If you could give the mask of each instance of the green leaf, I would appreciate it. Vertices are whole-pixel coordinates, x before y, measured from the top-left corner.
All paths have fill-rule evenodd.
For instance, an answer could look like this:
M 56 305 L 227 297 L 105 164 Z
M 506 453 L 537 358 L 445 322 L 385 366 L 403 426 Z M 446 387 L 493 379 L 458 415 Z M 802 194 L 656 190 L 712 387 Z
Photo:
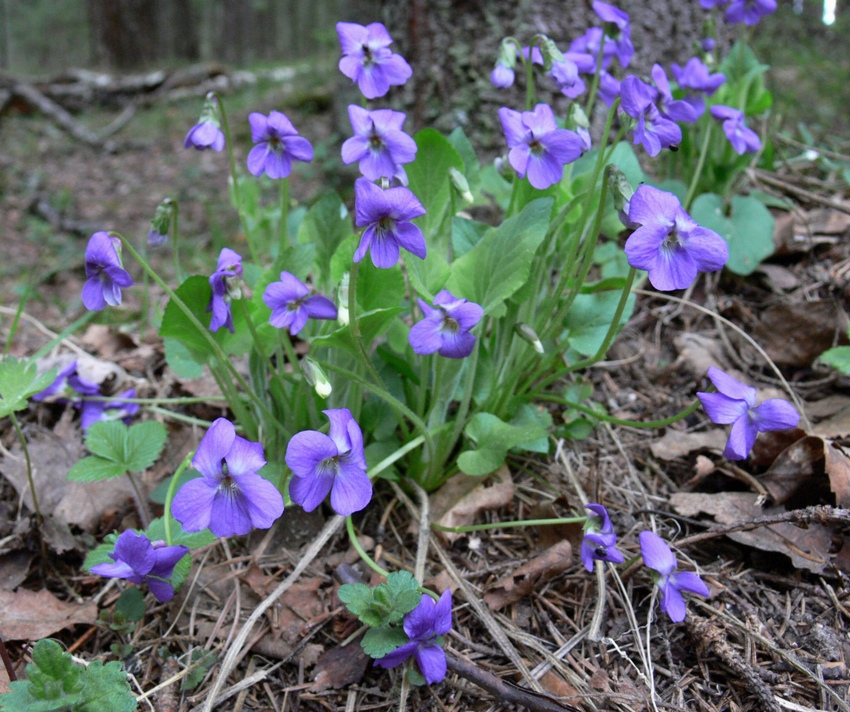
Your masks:
M 33 649 L 33 662 L 26 665 L 27 679 L 10 683 L 10 692 L 0 695 L 0 710 L 7 712 L 118 712 L 133 712 L 137 705 L 120 662 L 112 662 L 104 666 L 101 661 L 95 661 L 86 668 L 74 663 L 70 655 L 54 640 L 47 639 L 37 642 Z
M 121 464 L 125 463 L 126 457 L 125 446 L 128 428 L 122 421 L 101 421 L 93 424 L 89 429 L 85 437 L 86 447 L 93 454 L 110 461 Z
M 510 424 L 516 426 L 522 427 L 532 425 L 536 425 L 543 429 L 545 434 L 537 439 L 518 444 L 516 447 L 521 450 L 545 454 L 549 452 L 549 441 L 548 432 L 553 423 L 551 414 L 543 408 L 534 407 L 528 404 L 523 404 L 515 417 L 511 419 Z
M 192 353 L 186 345 L 181 341 L 172 337 L 164 338 L 164 344 L 166 361 L 170 367 L 179 378 L 184 379 L 192 379 L 201 377 L 203 374 L 203 363 L 195 360 Z
M 43 390 L 52 384 L 58 374 L 55 367 L 39 376 L 36 364 L 28 360 L 20 360 L 13 357 L 6 357 L 0 363 L 0 417 L 5 417 L 13 412 L 27 408 L 29 397 Z
M 341 243 L 353 233 L 352 223 L 346 206 L 334 191 L 324 195 L 309 209 L 298 231 L 298 243 L 315 245 L 315 282 L 325 290 L 333 286 L 330 268 L 331 260 Z
M 755 197 L 733 196 L 731 203 L 731 215 L 724 215 L 723 200 L 718 194 L 701 194 L 694 202 L 691 212 L 693 219 L 699 224 L 720 234 L 729 245 L 729 259 L 726 266 L 730 271 L 740 275 L 748 275 L 757 269 L 761 262 L 774 253 L 773 233 L 774 229 L 774 219 L 768 209 Z
M 405 292 L 405 283 L 401 268 L 398 264 L 394 268 L 384 269 L 375 267 L 369 259 L 360 263 L 356 287 L 357 293 L 357 299 L 361 312 L 367 312 L 379 309 L 398 306 L 404 298 Z
M 194 690 L 203 680 L 209 670 L 217 660 L 217 653 L 199 648 L 196 648 L 191 651 L 190 658 L 190 664 L 191 670 L 183 679 L 181 686 L 181 690 L 188 691 Z
M 404 306 L 387 309 L 378 309 L 357 315 L 364 344 L 369 344 L 389 328 L 395 316 L 405 311 Z M 310 342 L 317 346 L 324 346 L 341 348 L 356 356 L 358 352 L 357 346 L 351 337 L 349 326 L 342 327 L 327 335 L 317 337 Z
M 87 456 L 76 462 L 67 475 L 68 481 L 85 482 L 94 482 L 113 478 L 121 476 L 127 471 L 121 464 L 96 456 Z
M 374 628 L 382 626 L 385 611 L 374 602 L 374 589 L 365 584 L 357 584 L 343 584 L 338 591 L 338 596 L 352 614 L 359 618 L 362 623 Z
M 850 374 L 850 346 L 837 346 L 826 351 L 818 358 L 821 362 L 838 370 L 845 374 Z
M 450 183 L 449 168 L 453 167 L 462 171 L 464 167 L 463 161 L 458 152 L 444 136 L 434 129 L 426 128 L 416 134 L 417 153 L 415 161 L 406 167 L 409 182 L 408 187 L 420 201 L 427 211 L 425 215 L 414 221 L 423 232 L 429 247 L 450 206 L 452 188 Z
M 451 269 L 445 258 L 436 251 L 432 249 L 425 260 L 414 259 L 406 260 L 405 263 L 412 286 L 419 296 L 428 301 L 433 301 L 434 296 L 444 287 L 451 274 Z
M 527 281 L 536 249 L 543 240 L 547 231 L 552 205 L 551 197 L 534 201 L 526 206 L 521 213 L 504 221 L 500 227 L 487 232 L 478 244 L 453 263 L 447 288 L 455 295 L 480 304 L 486 313 L 491 313 L 499 307 Z
M 581 294 L 577 295 L 565 320 L 563 338 L 568 340 L 571 347 L 584 356 L 594 355 L 601 346 L 608 330 L 621 295 L 621 291 L 603 291 L 589 294 Z M 620 327 L 626 323 L 634 308 L 635 297 L 632 293 L 628 299 L 620 321 Z
M 410 641 L 403 629 L 396 627 L 392 628 L 386 627 L 379 628 L 370 628 L 366 633 L 361 641 L 361 645 L 365 653 L 373 658 L 381 658 Z
M 142 592 L 138 587 L 134 586 L 125 589 L 121 594 L 115 604 L 115 613 L 123 616 L 125 620 L 136 622 L 140 621 L 144 616 L 145 611 L 144 596 Z
M 503 463 L 508 451 L 512 448 L 547 436 L 547 429 L 537 422 L 532 422 L 519 426 L 506 423 L 494 415 L 487 413 L 478 413 L 470 421 L 463 432 L 477 445 L 477 449 L 464 451 L 458 458 L 458 465 L 464 473 L 476 476 L 488 474 L 496 469 Z
M 159 457 L 167 439 L 167 430 L 164 424 L 157 421 L 150 420 L 131 425 L 127 434 L 125 449 L 127 459 L 125 463 L 127 469 L 132 472 L 142 472 L 151 466 Z
M 487 224 L 464 218 L 454 217 L 452 220 L 452 236 L 451 236 L 455 259 L 459 258 L 471 250 L 481 239 L 490 228 Z
M 421 602 L 422 594 L 418 590 L 418 583 L 411 573 L 407 571 L 390 572 L 385 583 L 379 585 L 379 589 L 385 585 L 388 595 L 388 599 L 393 611 L 391 622 L 400 621 L 403 616 L 415 608 Z

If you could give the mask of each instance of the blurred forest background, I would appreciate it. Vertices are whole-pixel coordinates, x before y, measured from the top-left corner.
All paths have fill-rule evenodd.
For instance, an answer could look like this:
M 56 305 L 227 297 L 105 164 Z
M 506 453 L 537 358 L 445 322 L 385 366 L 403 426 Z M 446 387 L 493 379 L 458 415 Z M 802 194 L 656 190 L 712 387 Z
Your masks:
M 19 76 L 42 76 L 71 67 L 125 72 L 178 67 L 197 62 L 221 62 L 233 68 L 264 67 L 315 58 L 331 58 L 339 53 L 334 26 L 338 20 L 368 22 L 377 19 L 386 22 L 397 41 L 397 49 L 422 70 L 416 86 L 408 89 L 404 102 L 414 109 L 415 123 L 437 122 L 444 130 L 464 121 L 445 116 L 478 110 L 474 93 L 488 92 L 486 79 L 497 54 L 499 39 L 509 32 L 526 39 L 535 31 L 547 32 L 564 46 L 594 21 L 589 1 L 535 0 L 293 0 L 0 0 L 0 69 Z M 776 101 L 776 112 L 795 125 L 803 121 L 817 134 L 850 133 L 850 4 L 845 0 L 779 0 L 779 11 L 760 25 L 753 36 L 757 56 L 775 69 L 769 75 Z M 696 0 L 622 0 L 616 3 L 632 15 L 637 71 L 647 70 L 652 61 L 672 62 L 686 59 L 702 31 L 703 12 Z M 466 96 L 457 92 L 462 86 L 470 87 Z

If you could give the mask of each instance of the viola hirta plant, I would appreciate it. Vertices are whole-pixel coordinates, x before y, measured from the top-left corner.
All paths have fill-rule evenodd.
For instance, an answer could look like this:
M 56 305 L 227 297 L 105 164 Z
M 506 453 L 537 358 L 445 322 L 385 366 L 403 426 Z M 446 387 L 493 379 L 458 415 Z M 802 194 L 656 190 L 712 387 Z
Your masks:
M 286 271 L 281 271 L 279 281 L 269 284 L 263 295 L 263 301 L 273 311 L 269 320 L 272 326 L 281 329 L 288 328 L 290 335 L 296 335 L 303 329 L 309 318 L 324 320 L 335 320 L 337 316 L 337 307 L 331 300 L 324 296 L 310 293 L 310 289 L 294 275 Z
M 339 63 L 340 71 L 358 85 L 359 89 L 368 100 L 386 95 L 391 86 L 403 85 L 412 75 L 412 70 L 404 58 L 392 52 L 389 48 L 393 41 L 384 25 L 376 22 L 365 26 L 353 23 L 339 22 L 336 27 L 343 55 Z
M 355 105 L 349 105 L 348 110 L 349 117 L 354 135 L 343 143 L 341 151 L 343 163 L 348 164 L 359 162 L 359 168 L 363 176 L 373 182 L 384 178 L 397 181 L 400 185 L 406 186 L 408 182 L 403 165 L 411 162 L 415 159 L 417 148 L 415 140 L 403 131 L 403 125 L 406 117 L 405 113 L 384 109 L 370 111 Z
M 669 546 L 660 536 L 651 531 L 642 531 L 639 536 L 641 554 L 645 565 L 654 572 L 653 576 L 661 597 L 660 602 L 661 609 L 675 622 L 682 622 L 686 615 L 686 605 L 682 592 L 708 597 L 711 592 L 696 572 L 679 572 L 676 558 Z
M 710 367 L 707 375 L 718 392 L 699 392 L 697 395 L 710 419 L 717 424 L 733 425 L 723 454 L 729 460 L 745 460 L 752 449 L 759 432 L 783 430 L 796 427 L 800 419 L 799 413 L 789 402 L 777 398 L 769 399 L 756 406 L 757 392 L 755 388 L 745 385 L 716 367 Z
M 465 299 L 456 297 L 447 290 L 443 290 L 435 296 L 433 308 L 420 298 L 419 303 L 425 317 L 412 326 L 409 335 L 409 343 L 416 354 L 425 355 L 437 352 L 442 356 L 450 358 L 464 358 L 470 354 L 475 346 L 476 337 L 469 332 L 476 326 L 483 316 L 483 310 L 480 305 L 469 302 Z
M 282 515 L 284 508 L 283 498 L 275 486 L 257 473 L 266 463 L 263 446 L 236 435 L 233 423 L 220 417 L 210 427 L 202 439 L 192 460 L 192 465 L 202 476 L 184 484 L 174 497 L 171 512 L 187 532 L 196 532 L 207 528 L 218 537 L 248 534 L 253 528 L 267 529 Z
M 132 286 L 134 282 L 127 271 L 123 268 L 120 253 L 120 240 L 103 231 L 92 234 L 87 246 L 85 256 L 85 268 L 87 279 L 82 291 L 82 300 L 85 307 L 92 311 L 100 311 L 109 306 L 119 306 L 122 302 L 122 289 Z
M 270 179 L 284 179 L 291 173 L 293 160 L 308 162 L 312 161 L 314 154 L 313 147 L 307 139 L 300 135 L 286 115 L 278 111 L 273 111 L 267 116 L 255 111 L 248 116 L 253 141 L 256 145 L 250 151 L 247 158 L 247 166 L 250 173 L 256 177 L 265 173 Z

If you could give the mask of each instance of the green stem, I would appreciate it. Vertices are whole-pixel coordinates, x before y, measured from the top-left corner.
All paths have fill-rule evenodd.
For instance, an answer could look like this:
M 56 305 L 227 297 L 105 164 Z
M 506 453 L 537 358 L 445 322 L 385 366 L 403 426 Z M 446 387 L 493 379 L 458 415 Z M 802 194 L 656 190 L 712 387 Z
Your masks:
M 185 316 L 205 341 L 217 359 L 225 368 L 237 384 L 242 388 L 246 395 L 263 414 L 267 417 L 269 421 L 285 435 L 287 434 L 283 424 L 279 422 L 252 390 L 222 349 L 212 336 L 208 328 L 204 327 L 192 311 L 156 273 L 121 233 L 112 232 L 109 234 L 118 237 L 131 255 L 163 290 L 170 299 Z
M 410 441 L 379 462 L 380 463 L 369 469 L 368 476 L 373 479 L 409 452 L 425 442 L 424 436 L 420 435 Z M 440 429 L 435 429 L 435 433 Z
M 231 178 L 233 185 L 234 196 L 237 204 L 237 211 L 243 230 L 245 234 L 252 260 L 255 264 L 259 264 L 258 256 L 252 235 L 248 228 L 247 222 L 244 215 L 237 172 L 236 168 L 232 137 L 226 112 L 220 94 L 216 93 L 215 95 L 218 103 L 220 115 L 225 136 L 229 162 Z
M 289 246 L 288 229 L 288 213 L 290 201 L 290 187 L 288 178 L 282 178 L 280 185 L 280 198 L 281 208 L 280 229 L 278 259 L 284 254 L 285 249 Z
M 382 577 L 387 578 L 390 572 L 379 565 L 363 548 L 358 539 L 355 532 L 352 517 L 348 516 L 345 521 L 350 542 L 360 557 L 368 566 Z
M 182 284 L 183 278 L 179 257 L 179 243 L 178 220 L 179 205 L 177 201 L 172 199 L 173 208 L 172 219 L 173 245 L 173 256 L 175 275 L 175 279 L 178 284 Z
M 696 196 L 696 192 L 705 163 L 708 152 L 713 125 L 709 122 L 706 127 L 700 152 L 697 165 L 691 180 L 687 195 L 683 206 L 686 211 L 690 210 L 693 201 Z
M 528 395 L 535 400 L 543 400 L 571 408 L 590 416 L 612 424 L 643 429 L 655 429 L 668 426 L 689 416 L 699 408 L 701 403 L 698 399 L 684 410 L 677 414 L 664 419 L 653 421 L 636 421 L 617 418 L 597 411 L 592 408 L 583 405 L 554 395 L 535 391 Z
M 171 507 L 176 488 L 177 483 L 182 474 L 190 464 L 194 455 L 194 451 L 190 451 L 185 457 L 172 477 L 166 495 L 164 506 L 164 523 L 166 540 L 166 544 L 171 546 L 173 541 L 171 525 L 172 516 L 171 515 Z
M 562 518 L 540 519 L 520 521 L 512 521 L 453 527 L 449 527 L 434 523 L 431 524 L 431 528 L 438 531 L 453 533 L 464 533 L 505 528 L 510 528 L 532 526 L 543 526 L 582 523 L 587 520 L 587 516 L 577 516 Z
M 40 527 L 40 532 L 43 527 L 44 520 L 38 503 L 35 484 L 33 477 L 32 464 L 27 443 L 15 413 L 11 412 L 9 416 L 17 435 L 23 451 L 25 459 L 27 472 L 27 476 L 34 508 Z
M 594 73 L 588 97 L 588 101 L 585 108 L 585 112 L 588 118 L 592 118 L 592 112 L 594 105 L 600 81 L 600 77 L 602 69 L 602 60 L 603 60 L 606 37 L 603 35 L 601 39 L 598 53 L 596 59 L 596 70 Z
M 459 408 L 455 417 L 453 428 L 448 444 L 444 452 L 446 458 L 453 450 L 463 431 L 467 415 L 469 411 L 480 349 L 480 339 L 477 339 L 468 367 L 469 369 L 468 380 L 463 392 L 463 397 Z
M 24 292 L 20 299 L 11 324 L 9 328 L 9 334 L 3 352 L 3 357 L 8 356 L 10 348 L 18 327 L 27 300 L 32 291 L 33 282 L 35 278 L 33 273 L 28 282 Z

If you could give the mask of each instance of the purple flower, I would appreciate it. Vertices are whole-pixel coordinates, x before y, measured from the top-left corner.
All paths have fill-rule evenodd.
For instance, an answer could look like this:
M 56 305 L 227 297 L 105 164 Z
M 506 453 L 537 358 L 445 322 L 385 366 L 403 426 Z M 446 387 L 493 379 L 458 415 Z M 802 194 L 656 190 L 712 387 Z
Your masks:
M 620 87 L 621 105 L 622 111 L 637 121 L 632 131 L 633 143 L 643 145 L 648 154 L 654 157 L 664 148 L 680 144 L 682 137 L 681 130 L 675 122 L 663 116 L 655 104 L 657 93 L 654 88 L 633 75 L 629 75 L 622 82 Z
M 173 498 L 172 515 L 182 524 L 185 531 L 194 532 L 208 528 L 217 537 L 247 534 L 253 528 L 267 529 L 282 515 L 284 507 L 283 498 L 275 486 L 257 473 L 266 463 L 263 446 L 235 435 L 235 425 L 223 418 L 218 418 L 212 424 L 200 442 L 191 464 L 203 476 L 186 482 Z
M 270 318 L 271 325 L 279 329 L 288 328 L 291 335 L 299 333 L 309 318 L 331 320 L 337 318 L 337 308 L 331 300 L 321 295 L 308 296 L 310 292 L 309 288 L 291 273 L 283 270 L 280 274 L 280 281 L 269 284 L 262 297 L 264 302 L 272 311 Z
M 654 64 L 652 71 L 652 78 L 657 90 L 656 101 L 657 106 L 662 115 L 671 120 L 692 123 L 698 119 L 697 113 L 692 105 L 683 100 L 674 100 L 668 79 L 664 70 L 659 64 Z
M 159 602 L 170 601 L 174 595 L 174 589 L 168 581 L 177 563 L 189 552 L 189 548 L 183 545 L 169 546 L 163 541 L 151 542 L 145 535 L 128 530 L 122 533 L 115 543 L 114 552 L 109 555 L 115 563 L 102 563 L 91 567 L 90 572 L 108 578 L 123 578 L 137 585 L 147 583 L 151 591 Z
M 415 141 L 402 130 L 406 114 L 386 109 L 370 111 L 355 105 L 349 105 L 348 112 L 354 135 L 345 141 L 342 147 L 342 160 L 346 165 L 359 161 L 359 167 L 362 174 L 371 181 L 375 181 L 383 177 L 389 179 L 397 178 L 401 185 L 407 185 L 407 177 L 402 165 L 411 162 L 415 159 L 417 148 Z
M 371 258 L 374 265 L 380 268 L 391 268 L 399 261 L 399 248 L 403 248 L 422 259 L 426 257 L 427 250 L 424 237 L 419 227 L 410 221 L 425 214 L 425 209 L 413 193 L 405 187 L 395 187 L 384 190 L 365 178 L 358 178 L 355 183 L 355 203 L 356 225 L 360 227 L 366 227 L 354 256 L 354 262 L 360 262 L 371 247 Z
M 630 36 L 629 14 L 611 5 L 600 0 L 594 0 L 592 4 L 594 11 L 602 21 L 617 29 L 615 33 L 608 31 L 614 41 L 616 54 L 623 68 L 627 68 L 635 51 Z
M 507 143 L 511 150 L 508 157 L 511 165 L 521 178 L 528 174 L 529 181 L 534 188 L 545 189 L 561 180 L 563 173 L 563 166 L 576 160 L 582 153 L 582 141 L 575 132 L 558 128 L 551 107 L 545 104 L 538 104 L 533 111 L 520 112 L 504 107 L 500 108 L 498 112 Z
M 749 152 L 757 152 L 761 147 L 760 138 L 754 131 L 746 126 L 743 112 L 727 106 L 717 105 L 710 108 L 711 116 L 722 122 L 723 130 L 736 153 L 740 155 Z
M 136 403 L 127 403 L 124 399 L 136 399 L 135 389 L 131 388 L 116 395 L 114 401 L 103 401 L 83 400 L 81 406 L 81 427 L 85 433 L 94 423 L 102 421 L 120 420 L 129 425 L 133 417 L 138 413 L 140 406 Z
M 372 484 L 366 472 L 366 463 L 361 429 L 347 408 L 323 410 L 330 422 L 329 436 L 317 431 L 303 431 L 294 435 L 289 442 L 285 456 L 286 465 L 292 470 L 293 476 L 289 484 L 289 490 L 292 501 L 308 512 L 315 510 L 330 492 L 330 505 L 338 514 L 346 516 L 365 508 L 371 500 Z
M 610 107 L 621 93 L 621 82 L 605 70 L 601 70 L 599 82 L 599 97 L 606 105 Z
M 291 172 L 293 159 L 309 163 L 313 158 L 313 148 L 308 140 L 300 136 L 290 120 L 282 112 L 272 111 L 268 117 L 258 112 L 252 112 L 249 116 L 253 143 L 257 144 L 249 152 L 247 159 L 248 170 L 256 177 L 265 173 L 272 179 L 286 178 Z
M 733 0 L 726 9 L 724 16 L 725 21 L 733 24 L 743 22 L 747 25 L 754 25 L 758 23 L 762 17 L 772 14 L 776 10 L 777 6 L 776 0 Z
M 372 23 L 365 27 L 359 24 L 339 22 L 336 27 L 343 54 L 339 64 L 340 71 L 358 85 L 364 96 L 369 100 L 385 95 L 391 86 L 403 85 L 412 75 L 412 71 L 408 63 L 399 55 L 393 54 L 389 47 L 393 41 L 385 26 L 380 23 Z
M 508 66 L 499 59 L 494 67 L 490 75 L 491 84 L 495 87 L 501 89 L 506 89 L 512 86 L 515 80 L 515 73 L 514 68 Z
M 590 510 L 594 514 L 589 516 L 584 527 L 585 532 L 580 551 L 580 556 L 584 565 L 588 572 L 593 572 L 595 560 L 608 561 L 614 563 L 622 563 L 624 558 L 621 552 L 615 548 L 617 538 L 606 509 L 602 504 L 585 504 L 586 509 Z
M 579 75 L 579 68 L 576 62 L 568 56 L 573 53 L 568 53 L 564 55 L 564 60 L 559 62 L 553 62 L 549 75 L 555 83 L 559 91 L 566 96 L 570 98 L 576 98 L 585 92 L 586 86 L 584 82 Z
M 218 115 L 218 104 L 214 94 L 209 93 L 207 97 L 198 122 L 190 129 L 185 138 L 184 143 L 185 148 L 195 147 L 198 151 L 210 148 L 216 151 L 222 151 L 225 145 L 225 136 L 221 130 Z
M 581 36 L 570 43 L 570 52 L 588 56 L 589 60 L 582 62 L 579 67 L 582 73 L 594 73 L 596 69 L 596 63 L 600 50 L 600 46 L 605 47 L 602 51 L 602 69 L 606 69 L 610 64 L 617 51 L 616 43 L 613 39 L 605 35 L 601 27 L 591 27 Z
M 96 395 L 99 391 L 98 384 L 83 379 L 77 372 L 77 360 L 72 360 L 63 368 L 59 371 L 55 379 L 47 388 L 32 396 L 33 400 L 37 402 L 48 400 L 61 403 L 66 403 L 70 400 L 78 400 L 80 395 Z
M 91 311 L 99 311 L 108 306 L 119 306 L 122 301 L 121 289 L 132 286 L 134 282 L 127 271 L 123 269 L 119 252 L 120 238 L 112 237 L 105 231 L 100 231 L 93 234 L 88 242 L 85 254 L 85 268 L 87 279 L 82 290 L 82 300 L 85 307 Z
M 691 572 L 677 572 L 678 563 L 669 546 L 655 533 L 647 530 L 640 533 L 639 537 L 641 552 L 645 565 L 657 573 L 653 577 L 659 589 L 661 597 L 661 608 L 675 623 L 684 620 L 686 613 L 686 606 L 681 591 L 707 597 L 711 594 L 709 590 L 698 574 Z
M 212 291 L 211 301 L 206 310 L 208 312 L 212 311 L 210 330 L 214 332 L 224 326 L 234 333 L 234 327 L 230 304 L 234 291 L 239 291 L 235 285 L 243 274 L 242 257 L 234 251 L 228 248 L 222 248 L 219 258 L 216 271 L 210 276 L 209 281 Z
M 167 233 L 162 233 L 151 227 L 148 232 L 147 241 L 148 245 L 152 247 L 156 247 L 160 246 L 166 242 L 167 238 Z
M 456 297 L 447 290 L 443 290 L 434 297 L 434 308 L 419 298 L 420 306 L 424 314 L 424 318 L 412 326 L 409 335 L 409 342 L 415 353 L 425 355 L 437 352 L 444 357 L 453 358 L 464 358 L 472 352 L 477 338 L 469 332 L 479 322 L 483 315 L 482 307 L 465 299 Z
M 625 246 L 625 252 L 630 266 L 648 271 L 650 283 L 658 290 L 665 291 L 688 288 L 699 272 L 720 270 L 728 258 L 728 247 L 724 239 L 713 231 L 698 225 L 686 212 L 675 195 L 645 184 L 639 186 L 630 200 L 628 217 L 629 223 L 639 226 L 628 239 Z
M 721 7 L 727 4 L 731 0 L 699 0 L 701 7 L 706 10 L 710 10 L 717 6 Z
M 697 395 L 712 422 L 724 425 L 733 424 L 723 455 L 730 460 L 745 460 L 753 446 L 759 432 L 781 430 L 797 427 L 800 417 L 796 409 L 787 401 L 780 399 L 769 399 L 756 406 L 756 390 L 743 384 L 717 368 L 711 366 L 708 370 L 708 376 L 718 392 L 698 392 Z
M 693 106 L 698 118 L 704 113 L 705 103 L 703 96 L 712 96 L 719 87 L 725 83 L 727 77 L 722 73 L 711 74 L 709 68 L 697 57 L 693 57 L 688 60 L 683 68 L 674 63 L 671 68 L 674 76 L 680 88 L 691 92 L 683 99 Z
M 208 119 L 195 124 L 188 132 L 184 140 L 184 148 L 194 147 L 198 150 L 204 150 L 210 148 L 216 151 L 222 151 L 225 145 L 225 137 L 219 126 L 217 121 Z
M 447 669 L 445 653 L 441 645 L 440 637 L 448 634 L 452 626 L 451 614 L 452 608 L 451 593 L 447 589 L 436 603 L 428 594 L 423 594 L 419 605 L 405 616 L 403 627 L 410 641 L 383 657 L 375 660 L 375 664 L 386 669 L 397 667 L 413 656 L 420 672 L 430 686 L 444 679 Z

